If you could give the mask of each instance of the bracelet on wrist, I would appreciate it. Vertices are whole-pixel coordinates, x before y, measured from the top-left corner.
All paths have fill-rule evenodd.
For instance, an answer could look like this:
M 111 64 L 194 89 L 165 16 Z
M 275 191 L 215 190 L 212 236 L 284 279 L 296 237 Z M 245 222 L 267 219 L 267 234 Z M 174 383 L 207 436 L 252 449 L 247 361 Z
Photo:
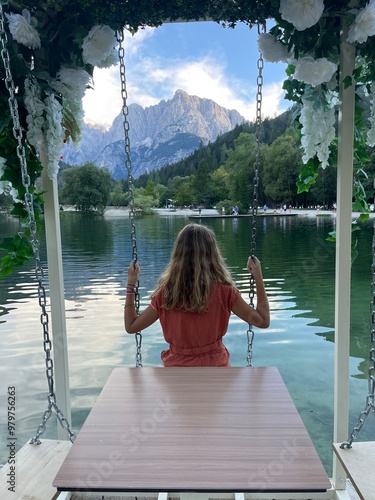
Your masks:
M 126 291 L 126 295 L 135 295 L 135 292 L 133 291 Z
M 135 306 L 135 304 L 133 303 L 131 304 L 126 304 L 124 307 L 124 308 L 133 306 L 134 308 Z

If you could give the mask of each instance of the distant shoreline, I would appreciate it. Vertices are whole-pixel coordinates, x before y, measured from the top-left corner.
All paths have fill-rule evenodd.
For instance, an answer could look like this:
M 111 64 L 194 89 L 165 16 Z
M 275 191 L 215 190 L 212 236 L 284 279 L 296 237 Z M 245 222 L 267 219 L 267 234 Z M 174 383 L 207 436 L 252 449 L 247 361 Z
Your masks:
M 203 218 L 213 217 L 218 218 L 225 218 L 232 219 L 236 217 L 229 215 L 221 216 L 216 209 L 202 209 L 200 215 L 197 209 L 174 209 L 158 208 L 153 210 L 160 216 L 182 216 L 198 218 L 200 216 Z M 279 210 L 275 212 L 271 209 L 269 209 L 264 213 L 263 209 L 258 209 L 258 216 L 265 216 L 269 217 L 274 216 L 284 216 L 293 215 L 315 217 L 319 217 L 323 216 L 328 217 L 336 217 L 336 213 L 331 210 L 325 210 L 307 209 L 301 208 L 303 209 L 287 209 L 285 213 Z M 129 216 L 129 210 L 121 208 L 109 207 L 105 211 L 104 216 L 113 217 L 126 215 Z M 359 212 L 352 212 L 352 218 L 358 218 L 360 214 Z M 242 217 L 251 217 L 253 214 L 243 214 Z M 370 217 L 375 217 L 375 212 L 370 213 Z
M 236 217 L 232 215 L 226 215 L 222 216 L 216 209 L 201 209 L 200 215 L 198 209 L 187 209 L 155 208 L 154 213 L 160 216 L 183 216 L 197 220 L 201 218 L 215 218 L 232 219 Z M 268 209 L 265 213 L 262 209 L 258 209 L 258 216 L 260 217 L 267 216 L 265 217 L 278 216 L 276 217 L 293 215 L 313 217 L 336 217 L 336 213 L 331 210 L 326 210 L 306 209 L 302 208 L 300 209 L 287 209 L 286 212 L 278 210 Z M 130 211 L 128 208 L 108 206 L 105 210 L 104 217 L 129 217 Z M 68 206 L 63 206 L 63 211 L 68 212 L 75 211 L 74 207 Z M 358 212 L 352 212 L 352 218 L 355 219 L 359 217 L 360 213 Z M 252 213 L 248 214 L 239 214 L 239 218 L 244 217 L 252 217 Z M 375 213 L 371 211 L 370 216 L 371 218 L 375 217 Z

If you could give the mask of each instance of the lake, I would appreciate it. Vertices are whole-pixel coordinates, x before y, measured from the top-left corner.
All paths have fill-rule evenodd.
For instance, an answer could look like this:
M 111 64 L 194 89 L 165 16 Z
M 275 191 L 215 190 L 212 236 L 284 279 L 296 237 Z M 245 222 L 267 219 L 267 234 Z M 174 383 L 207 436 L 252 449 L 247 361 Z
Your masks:
M 277 366 L 302 417 L 329 475 L 332 467 L 333 405 L 333 348 L 335 257 L 334 245 L 325 241 L 328 233 L 335 228 L 335 216 L 278 215 L 257 218 L 257 255 L 261 261 L 271 308 L 271 326 L 266 330 L 255 330 L 253 366 Z M 61 219 L 72 410 L 72 426 L 75 433 L 79 430 L 112 369 L 119 366 L 135 366 L 135 337 L 125 333 L 123 325 L 124 288 L 126 281 L 126 270 L 131 259 L 131 246 L 128 216 L 109 217 L 81 216 L 75 213 L 63 212 Z M 32 265 L 28 265 L 2 281 L 0 291 L 0 464 L 7 461 L 6 399 L 8 386 L 15 386 L 17 395 L 16 422 L 17 443 L 20 448 L 35 433 L 47 404 L 47 391 L 40 310 Z M 360 257 L 352 265 L 352 279 L 350 386 L 350 419 L 352 427 L 366 403 L 370 330 L 371 268 L 372 222 L 366 221 L 358 233 Z M 188 216 L 168 213 L 136 218 L 138 258 L 141 263 L 140 291 L 142 308 L 149 303 L 149 296 L 168 260 L 176 234 L 189 220 Z M 239 289 L 247 298 L 249 285 L 248 275 L 244 270 L 251 246 L 251 218 L 214 218 L 201 221 L 214 230 L 226 261 Z M 246 325 L 233 315 L 224 341 L 230 352 L 232 366 L 246 366 Z M 166 347 L 158 323 L 143 332 L 143 366 L 162 366 L 159 353 Z M 0 214 L 0 236 L 14 234 L 18 229 L 18 221 Z M 360 434 L 360 440 L 374 439 L 374 422 L 370 415 Z M 56 419 L 52 416 L 43 437 L 56 438 Z M 44 238 L 41 234 L 41 253 L 44 264 L 46 260 Z M 270 406 L 265 412 L 274 411 Z

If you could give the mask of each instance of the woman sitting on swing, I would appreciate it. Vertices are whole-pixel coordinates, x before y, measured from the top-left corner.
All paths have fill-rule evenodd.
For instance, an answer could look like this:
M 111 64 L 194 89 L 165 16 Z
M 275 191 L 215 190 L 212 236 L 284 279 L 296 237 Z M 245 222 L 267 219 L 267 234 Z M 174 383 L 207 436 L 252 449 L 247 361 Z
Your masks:
M 256 309 L 245 302 L 240 293 L 235 287 L 219 250 L 214 233 L 204 225 L 190 224 L 182 229 L 175 241 L 169 264 L 159 280 L 157 288 L 151 296 L 151 303 L 141 314 L 137 315 L 134 302 L 134 289 L 140 275 L 140 264 L 131 262 L 128 269 L 128 280 L 124 313 L 125 330 L 129 333 L 135 333 L 145 329 L 159 319 L 166 342 L 169 343 L 169 348 L 161 353 L 161 358 L 165 366 L 230 366 L 228 351 L 222 342 L 222 338 L 226 333 L 231 311 L 245 322 L 260 328 L 267 328 L 270 323 L 268 298 L 265 291 L 260 262 L 255 256 L 248 258 L 247 269 L 254 277 L 257 293 L 257 304 Z

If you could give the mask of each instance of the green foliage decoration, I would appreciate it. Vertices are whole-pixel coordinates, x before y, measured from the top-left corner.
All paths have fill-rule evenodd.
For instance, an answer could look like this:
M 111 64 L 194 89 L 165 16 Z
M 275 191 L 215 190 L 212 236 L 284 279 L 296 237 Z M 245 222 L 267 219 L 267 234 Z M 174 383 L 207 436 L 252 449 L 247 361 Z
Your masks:
M 42 211 L 43 197 L 36 184 L 42 170 L 37 149 L 29 143 L 25 137 L 27 129 L 27 112 L 24 101 L 25 91 L 25 79 L 28 78 L 37 83 L 41 90 L 41 99 L 45 99 L 51 92 L 62 106 L 62 125 L 66 138 L 78 141 L 80 132 L 80 123 L 75 112 L 70 107 L 62 95 L 52 86 L 62 66 L 74 69 L 83 69 L 92 77 L 94 66 L 84 63 L 82 55 L 82 43 L 94 25 L 106 25 L 115 30 L 127 29 L 133 33 L 147 26 L 159 26 L 165 22 L 180 20 L 186 21 L 208 19 L 221 24 L 226 27 L 234 27 L 239 21 L 251 26 L 258 22 L 264 22 L 266 18 L 274 16 L 278 8 L 278 0 L 273 0 L 244 2 L 240 0 L 188 0 L 165 0 L 161 2 L 157 0 L 135 0 L 131 1 L 109 0 L 41 0 L 37 3 L 33 0 L 18 1 L 2 1 L 3 12 L 21 15 L 25 8 L 37 22 L 36 29 L 40 39 L 40 48 L 31 48 L 20 43 L 8 32 L 7 37 L 7 49 L 10 55 L 11 71 L 17 93 L 17 97 L 21 127 L 24 132 L 24 143 L 30 180 L 30 190 L 35 208 L 36 222 L 38 229 L 41 223 L 39 215 Z M 24 193 L 12 129 L 12 120 L 7 101 L 8 95 L 5 83 L 6 72 L 2 58 L 0 58 L 0 156 L 6 159 L 6 166 L 0 180 L 10 182 L 22 201 Z M 17 202 L 12 213 L 19 215 L 24 223 L 22 235 L 15 236 L 12 248 L 8 242 L 2 246 L 14 255 L 21 251 L 18 238 L 29 238 L 28 225 L 28 215 L 23 204 Z M 9 274 L 12 264 L 17 265 L 26 261 L 20 257 L 0 261 L 0 276 L 3 271 Z M 8 28 L 7 20 L 4 25 Z
M 340 31 L 343 23 L 351 24 L 357 15 L 350 0 L 325 0 L 323 14 L 317 23 L 307 29 L 299 30 L 280 16 L 280 0 L 251 1 L 235 0 L 71 0 L 19 0 L 1 1 L 5 13 L 22 14 L 25 8 L 37 22 L 37 31 L 40 37 L 40 48 L 31 48 L 18 42 L 9 34 L 7 44 L 20 115 L 20 125 L 25 132 L 28 127 L 28 115 L 24 101 L 26 77 L 39 85 L 42 99 L 46 99 L 51 93 L 62 108 L 61 124 L 66 136 L 76 142 L 79 138 L 80 126 L 79 116 L 54 84 L 61 67 L 85 70 L 90 78 L 95 66 L 85 63 L 82 53 L 82 43 L 94 25 L 105 25 L 116 31 L 126 29 L 133 33 L 147 26 L 159 26 L 165 22 L 201 20 L 211 20 L 229 28 L 234 28 L 239 21 L 251 27 L 272 17 L 276 22 L 269 32 L 293 54 L 295 61 L 305 55 L 333 60 L 339 64 L 340 44 Z M 22 201 L 24 193 L 12 130 L 12 123 L 7 103 L 6 75 L 2 58 L 0 61 L 0 156 L 6 159 L 6 166 L 0 180 L 11 182 Z M 368 159 L 365 137 L 367 126 L 365 115 L 358 105 L 356 111 L 355 152 L 355 206 L 368 211 L 366 196 L 369 194 L 363 186 Z M 370 36 L 365 42 L 356 44 L 358 64 L 352 76 L 348 74 L 344 84 L 360 86 L 370 93 L 375 76 L 375 40 Z M 30 187 L 38 225 L 40 225 L 39 215 L 42 210 L 42 194 L 35 185 L 42 169 L 39 160 L 39 151 L 26 140 L 24 142 L 31 183 Z M 287 76 L 284 86 L 286 98 L 299 105 L 310 86 L 295 78 L 296 67 L 294 61 L 287 66 Z M 313 157 L 300 171 L 299 188 L 304 193 L 314 182 L 320 167 Z M 16 202 L 15 211 L 22 217 L 24 230 L 22 237 L 29 238 L 27 214 L 22 203 Z M 367 0 L 357 0 L 355 8 L 360 9 L 367 5 Z M 335 163 L 335 144 L 331 148 L 331 164 Z M 322 83 L 322 91 L 333 91 L 328 83 Z M 16 255 L 20 246 L 15 239 L 12 252 Z M 232 192 L 241 191 L 239 183 L 236 189 L 233 183 L 231 187 Z M 92 85 L 89 79 L 87 86 Z
M 322 58 L 340 64 L 340 54 L 341 32 L 344 26 L 350 26 L 355 19 L 357 12 L 369 3 L 365 0 L 360 0 L 353 2 L 343 0 L 339 1 L 326 1 L 324 3 L 324 11 L 318 22 L 311 27 L 301 30 L 296 29 L 292 24 L 284 20 L 279 12 L 275 16 L 276 23 L 269 31 L 275 38 L 290 51 L 290 60 L 294 59 L 286 68 L 287 77 L 283 85 L 285 92 L 285 98 L 300 106 L 296 108 L 301 110 L 303 97 L 312 89 L 311 85 L 295 79 L 296 61 L 305 56 L 310 56 L 315 59 Z M 366 177 L 365 169 L 369 162 L 369 149 L 366 145 L 366 133 L 368 129 L 368 123 L 363 109 L 360 104 L 360 98 L 357 94 L 355 113 L 354 160 L 354 175 L 355 179 L 353 193 L 353 210 L 358 210 L 365 213 L 369 212 L 368 198 L 372 193 L 365 194 L 361 178 Z M 345 89 L 351 85 L 355 85 L 357 90 L 363 88 L 367 93 L 372 93 L 372 83 L 375 79 L 375 37 L 369 36 L 365 42 L 356 43 L 356 51 L 357 63 L 352 75 L 346 75 L 343 81 Z M 297 184 L 299 193 L 308 192 L 318 177 L 321 167 L 320 160 L 316 156 L 301 165 L 299 177 Z M 324 93 L 339 91 L 337 74 L 335 80 L 321 84 L 313 90 L 319 89 Z M 330 146 L 330 165 L 337 166 L 337 137 Z M 300 118 L 297 113 L 296 119 Z
M 157 27 L 164 23 L 178 20 L 195 21 L 209 19 L 233 28 L 239 21 L 251 25 L 259 22 L 263 22 L 268 18 L 273 17 L 277 14 L 279 6 L 279 0 L 250 1 L 236 0 L 151 0 L 132 0 L 128 1 L 118 0 L 43 0 L 38 2 L 37 9 L 34 0 L 24 0 L 19 2 L 11 2 L 20 9 L 25 8 L 37 10 L 44 12 L 51 18 L 70 19 L 75 18 L 78 25 L 87 25 L 91 28 L 95 24 L 107 24 L 114 29 L 125 27 L 134 32 L 141 28 L 148 26 Z

